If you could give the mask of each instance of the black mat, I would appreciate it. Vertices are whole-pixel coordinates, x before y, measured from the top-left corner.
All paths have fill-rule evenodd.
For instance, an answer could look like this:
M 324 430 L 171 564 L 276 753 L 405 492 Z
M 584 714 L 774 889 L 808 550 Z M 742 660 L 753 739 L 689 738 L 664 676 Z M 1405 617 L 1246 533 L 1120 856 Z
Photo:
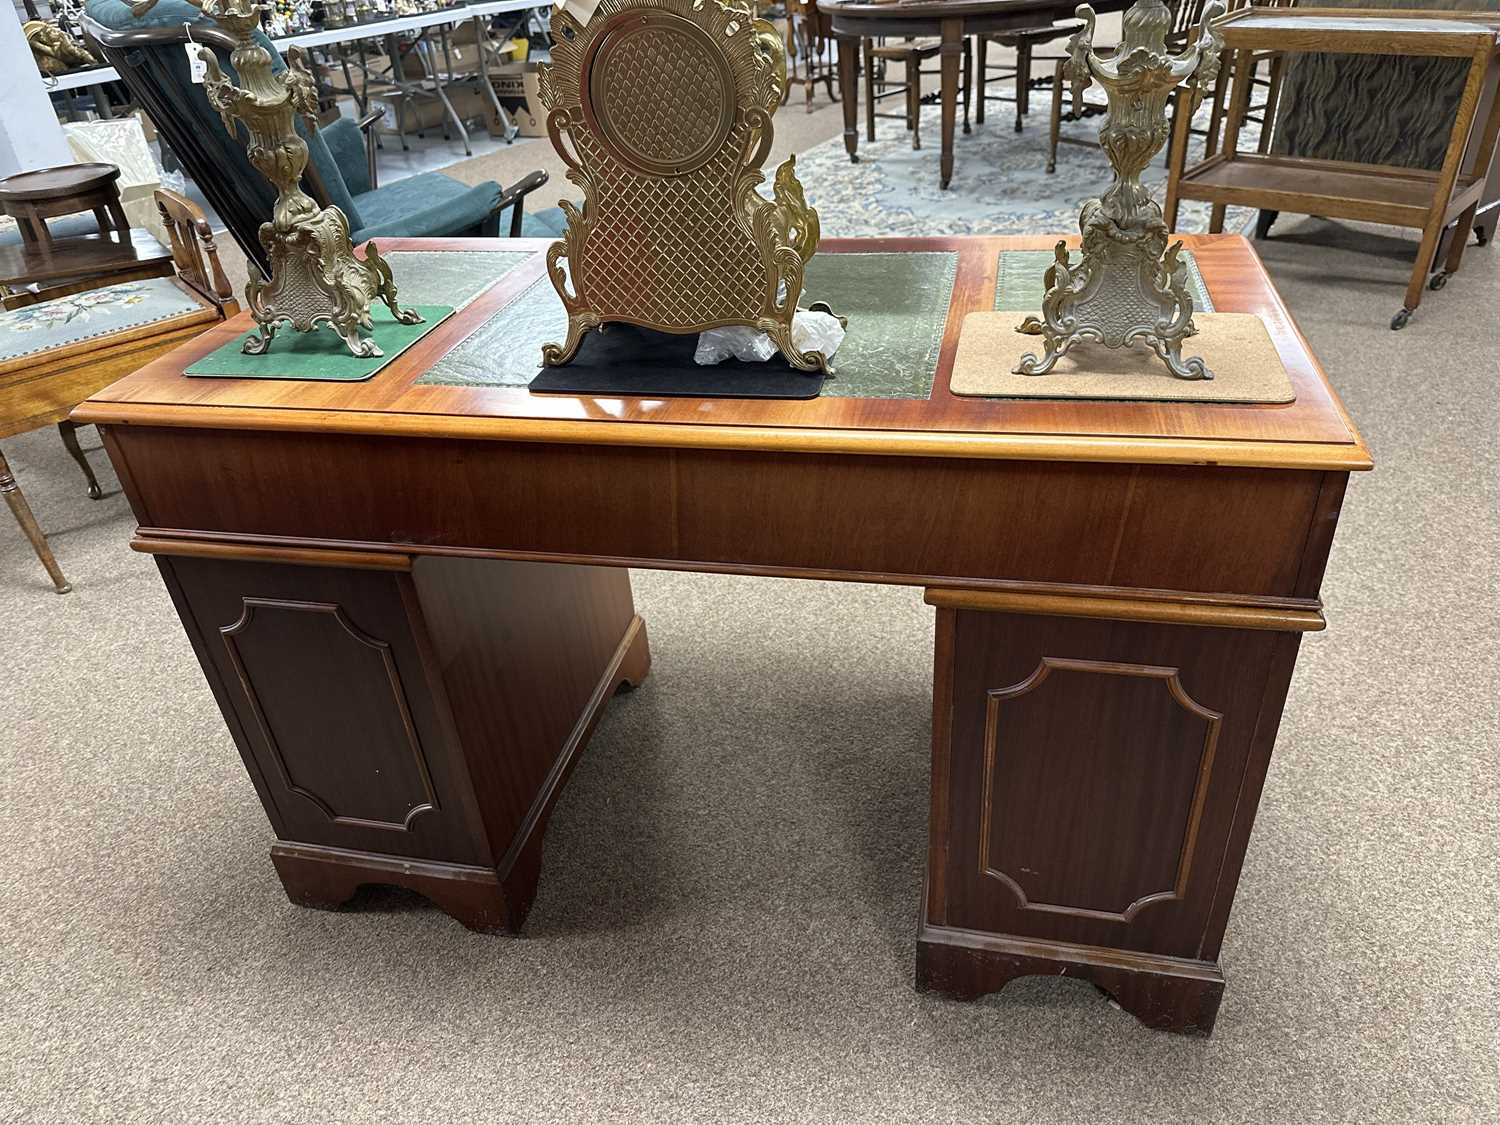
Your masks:
M 713 397 L 770 399 L 811 399 L 819 396 L 825 379 L 819 372 L 803 372 L 791 367 L 779 354 L 760 364 L 730 359 L 713 366 L 698 365 L 693 359 L 698 334 L 674 335 L 623 324 L 613 324 L 587 334 L 577 356 L 568 365 L 544 368 L 529 384 L 531 392 L 610 397 Z

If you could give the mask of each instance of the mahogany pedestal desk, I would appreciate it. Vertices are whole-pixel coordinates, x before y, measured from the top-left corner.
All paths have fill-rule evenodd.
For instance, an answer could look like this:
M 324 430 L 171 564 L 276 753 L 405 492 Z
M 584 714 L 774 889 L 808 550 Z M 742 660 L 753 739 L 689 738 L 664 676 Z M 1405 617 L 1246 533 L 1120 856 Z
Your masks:
M 95 396 L 74 417 L 98 425 L 140 523 L 133 547 L 154 555 L 277 836 L 271 858 L 293 902 L 334 907 L 367 882 L 410 887 L 474 930 L 518 930 L 534 897 L 547 816 L 612 692 L 645 676 L 650 657 L 627 566 L 921 585 L 937 611 L 930 832 L 916 971 L 918 987 L 971 998 L 1028 973 L 1091 979 L 1151 1027 L 1208 1033 L 1225 983 L 1217 959 L 1302 633 L 1324 627 L 1318 593 L 1349 471 L 1371 468 L 1369 454 L 1248 245 L 1236 236 L 1187 237 L 1217 310 L 1261 313 L 1295 382 L 1296 402 L 1271 406 L 976 399 L 950 395 L 947 379 L 963 314 L 992 304 L 1000 249 L 1049 249 L 1051 238 L 830 241 L 819 251 L 956 250 L 957 273 L 932 395 L 925 399 L 588 399 L 415 383 L 426 367 L 543 274 L 543 241 L 392 242 L 391 249 L 536 250 L 534 256 L 365 384 L 184 378 L 184 366 L 251 327 L 242 315 Z

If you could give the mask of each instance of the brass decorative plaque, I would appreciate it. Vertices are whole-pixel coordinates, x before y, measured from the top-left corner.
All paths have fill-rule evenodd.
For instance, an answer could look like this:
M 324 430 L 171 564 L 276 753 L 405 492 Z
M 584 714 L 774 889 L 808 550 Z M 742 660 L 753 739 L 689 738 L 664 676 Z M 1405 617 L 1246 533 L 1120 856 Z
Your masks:
M 773 25 L 717 0 L 603 0 L 582 25 L 563 5 L 552 9 L 552 63 L 541 70 L 540 92 L 551 140 L 584 195 L 582 207 L 563 201 L 568 231 L 548 252 L 548 273 L 568 312 L 565 342 L 543 347 L 544 364 L 563 365 L 575 356 L 586 331 L 613 321 L 682 335 L 725 325 L 748 325 L 765 331 L 795 368 L 828 371 L 827 357 L 795 348 L 791 331 L 807 263 L 820 240 L 817 212 L 807 205 L 790 157 L 776 172 L 771 201 L 756 192 L 772 139 L 771 117 L 787 86 L 784 47 Z

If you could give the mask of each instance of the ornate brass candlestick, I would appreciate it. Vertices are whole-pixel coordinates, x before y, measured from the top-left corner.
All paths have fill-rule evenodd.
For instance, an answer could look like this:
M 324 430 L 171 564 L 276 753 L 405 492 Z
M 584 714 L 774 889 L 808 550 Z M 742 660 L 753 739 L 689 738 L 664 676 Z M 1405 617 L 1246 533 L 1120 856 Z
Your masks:
M 1201 358 L 1181 359 L 1182 340 L 1195 333 L 1180 240 L 1168 248 L 1163 212 L 1138 178 L 1169 136 L 1166 99 L 1185 80 L 1192 89 L 1194 106 L 1217 76 L 1222 39 L 1211 22 L 1225 11 L 1219 0 L 1207 3 L 1195 42 L 1179 56 L 1168 55 L 1164 41 L 1173 19 L 1163 0 L 1138 0 L 1124 16 L 1122 43 L 1109 57 L 1102 57 L 1091 49 L 1096 13 L 1085 3 L 1074 12 L 1086 23 L 1069 42 L 1068 72 L 1077 113 L 1085 88 L 1097 80 L 1108 95 L 1108 112 L 1100 131 L 1100 142 L 1110 159 L 1116 179 L 1102 197 L 1086 201 L 1081 212 L 1082 260 L 1072 265 L 1064 241 L 1056 245 L 1056 263 L 1047 271 L 1042 320 L 1029 316 L 1018 331 L 1043 335 L 1045 355 L 1025 354 L 1014 371 L 1021 374 L 1044 375 L 1078 341 L 1092 338 L 1114 349 L 1146 341 L 1180 379 L 1213 378 Z
M 201 9 L 237 40 L 230 59 L 243 86 L 236 86 L 222 73 L 212 52 L 200 47 L 199 54 L 208 67 L 204 86 L 210 104 L 221 114 L 226 130 L 233 136 L 237 118 L 250 132 L 247 148 L 250 161 L 278 190 L 271 222 L 262 225 L 258 235 L 270 258 L 272 275 L 269 283 L 253 276 L 246 286 L 247 303 L 261 334 L 247 338 L 242 351 L 248 354 L 265 354 L 280 323 L 289 323 L 296 331 L 312 331 L 325 324 L 332 326 L 357 358 L 383 355 L 372 339 L 359 335 L 359 328 L 371 329 L 370 306 L 379 297 L 402 324 L 419 323 L 422 318 L 413 310 L 400 308 L 390 268 L 370 242 L 363 261 L 354 256 L 347 218 L 337 206 L 322 208 L 298 186 L 308 160 L 308 147 L 295 130 L 295 118 L 300 115 L 309 129 L 315 128 L 316 90 L 300 48 L 289 52 L 287 70 L 273 75 L 271 54 L 253 37 L 263 5 L 247 0 L 206 0 Z

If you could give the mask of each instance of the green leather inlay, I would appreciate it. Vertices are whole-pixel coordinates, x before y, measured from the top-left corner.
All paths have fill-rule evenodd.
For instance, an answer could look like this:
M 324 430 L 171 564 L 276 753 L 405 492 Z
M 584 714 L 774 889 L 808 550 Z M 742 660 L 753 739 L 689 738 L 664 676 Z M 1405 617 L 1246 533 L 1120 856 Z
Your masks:
M 849 330 L 835 358 L 836 377 L 826 383 L 821 394 L 830 397 L 893 398 L 926 398 L 931 392 L 955 276 L 958 255 L 952 252 L 878 252 L 816 255 L 808 264 L 802 306 L 821 300 L 849 319 Z M 438 361 L 419 379 L 418 383 L 483 386 L 526 386 L 539 371 L 541 345 L 565 338 L 567 317 L 550 281 L 543 277 Z

